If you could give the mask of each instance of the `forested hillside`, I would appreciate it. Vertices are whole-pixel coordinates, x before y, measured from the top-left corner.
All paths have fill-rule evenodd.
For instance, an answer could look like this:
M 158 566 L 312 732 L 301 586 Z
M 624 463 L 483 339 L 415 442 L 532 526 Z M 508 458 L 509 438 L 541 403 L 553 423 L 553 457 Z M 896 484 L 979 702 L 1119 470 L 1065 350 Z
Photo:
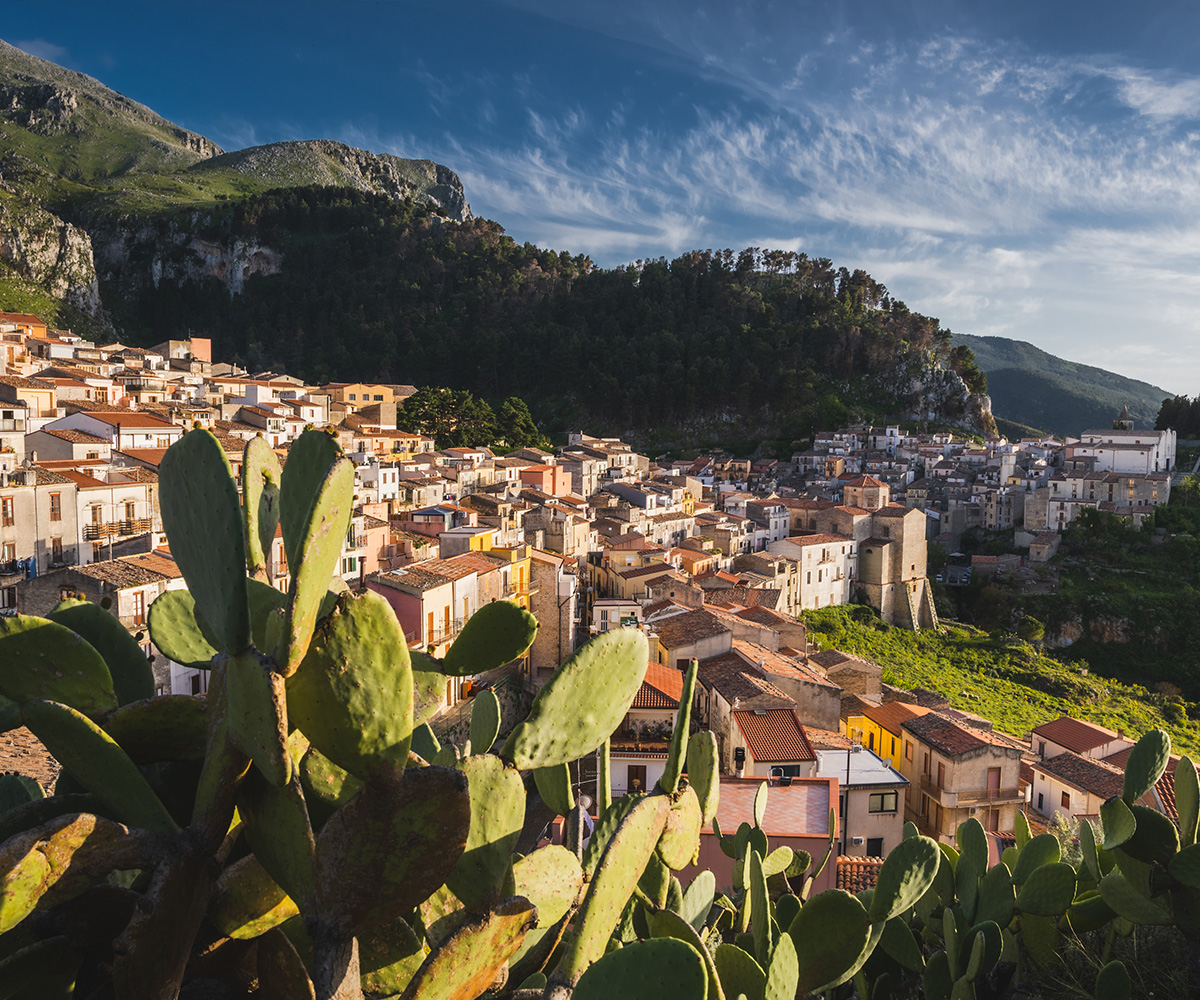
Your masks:
M 515 243 L 491 220 L 448 222 L 412 202 L 330 188 L 298 188 L 261 195 L 189 220 L 192 233 L 205 241 L 272 246 L 282 258 L 278 273 L 250 276 L 238 296 L 213 277 L 156 285 L 141 278 L 153 264 L 133 253 L 120 270 L 101 280 L 102 292 L 126 338 L 137 340 L 191 334 L 213 336 L 216 355 L 241 360 L 253 369 L 280 368 L 314 381 L 368 378 L 465 388 L 492 400 L 515 394 L 531 401 L 541 419 L 558 426 L 586 420 L 618 431 L 709 420 L 727 424 L 733 433 L 792 440 L 854 416 L 909 415 L 934 411 L 938 420 L 980 423 L 963 385 L 982 392 L 987 384 L 966 350 L 954 350 L 938 321 L 912 312 L 863 272 L 835 268 L 831 261 L 780 251 L 701 251 L 605 271 L 588 258 Z M 159 253 L 177 219 L 161 216 L 162 240 L 142 243 L 143 254 Z M 962 377 L 937 368 L 940 361 Z

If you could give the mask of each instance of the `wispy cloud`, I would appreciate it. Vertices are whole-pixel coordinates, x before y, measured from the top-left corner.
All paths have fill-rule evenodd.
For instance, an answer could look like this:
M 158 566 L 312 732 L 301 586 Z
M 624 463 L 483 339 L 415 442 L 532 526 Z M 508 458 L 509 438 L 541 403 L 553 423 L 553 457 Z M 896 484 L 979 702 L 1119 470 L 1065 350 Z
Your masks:
M 64 47 L 42 38 L 18 40 L 11 42 L 14 46 L 31 55 L 61 65 L 70 65 L 71 58 L 68 50 Z
M 524 105 L 523 120 L 479 144 L 457 139 L 359 135 L 360 143 L 406 155 L 431 155 L 459 170 L 475 212 L 497 218 L 518 238 L 588 253 L 609 264 L 691 248 L 754 245 L 791 247 L 867 269 L 905 300 L 962 331 L 1026 338 L 1084 361 L 1101 357 L 1132 376 L 1200 386 L 1200 362 L 1191 351 L 1164 367 L 1162 352 L 1129 349 L 1132 322 L 1152 327 L 1163 343 L 1186 343 L 1200 309 L 1200 229 L 1179 226 L 1178 219 L 1200 217 L 1200 136 L 1177 127 L 1200 116 L 1200 79 L 1159 73 L 1100 57 L 1054 57 L 952 31 L 907 42 L 871 41 L 839 28 L 811 41 L 798 57 L 784 38 L 751 37 L 713 18 L 668 23 L 648 6 L 643 19 L 590 27 L 631 38 L 702 80 L 720 82 L 724 99 L 697 101 L 683 125 L 646 111 L 647 100 L 601 112 L 524 74 L 488 96 Z

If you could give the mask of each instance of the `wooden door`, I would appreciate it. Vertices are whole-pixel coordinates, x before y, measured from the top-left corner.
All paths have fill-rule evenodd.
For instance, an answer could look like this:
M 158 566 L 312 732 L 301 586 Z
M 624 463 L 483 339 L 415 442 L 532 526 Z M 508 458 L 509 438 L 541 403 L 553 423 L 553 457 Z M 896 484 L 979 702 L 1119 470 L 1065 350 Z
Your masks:
M 630 794 L 641 791 L 642 792 L 646 791 L 646 767 L 643 765 L 628 765 L 627 776 L 627 792 Z

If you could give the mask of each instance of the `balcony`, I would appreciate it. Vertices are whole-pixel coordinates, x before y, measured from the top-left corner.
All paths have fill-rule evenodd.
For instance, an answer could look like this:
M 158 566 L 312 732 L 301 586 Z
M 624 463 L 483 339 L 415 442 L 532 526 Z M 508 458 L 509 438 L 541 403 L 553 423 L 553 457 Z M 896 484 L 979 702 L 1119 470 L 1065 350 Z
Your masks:
M 86 540 L 93 541 L 101 540 L 120 534 L 120 522 L 92 522 L 84 525 L 83 533 Z
M 1018 787 L 975 788 L 971 789 L 950 789 L 939 787 L 935 778 L 930 775 L 922 775 L 920 779 L 920 789 L 946 809 L 965 808 L 969 806 L 992 805 L 1023 801 L 1023 795 Z
M 151 518 L 136 518 L 134 519 L 125 519 L 120 522 L 120 534 L 127 535 L 134 535 L 146 533 L 152 530 L 153 526 Z
M 437 628 L 428 633 L 425 639 L 425 645 L 437 645 L 451 640 L 460 633 L 467 619 L 459 618 L 450 621 L 448 625 L 444 622 Z
M 25 421 L 22 419 L 0 419 L 0 432 L 24 432 L 25 428 Z

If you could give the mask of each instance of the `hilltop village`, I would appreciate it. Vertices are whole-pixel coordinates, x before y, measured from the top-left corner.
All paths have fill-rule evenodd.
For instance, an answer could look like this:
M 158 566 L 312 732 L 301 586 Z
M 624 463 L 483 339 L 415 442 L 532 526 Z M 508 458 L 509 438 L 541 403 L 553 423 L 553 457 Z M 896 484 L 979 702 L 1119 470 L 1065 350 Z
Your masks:
M 0 614 L 44 614 L 67 594 L 102 602 L 136 635 L 154 666 L 158 693 L 202 694 L 208 673 L 173 663 L 151 645 L 144 624 L 156 596 L 185 586 L 161 530 L 156 471 L 167 448 L 194 426 L 212 430 L 237 475 L 247 441 L 261 435 L 286 463 L 289 445 L 307 426 L 326 427 L 356 465 L 356 506 L 339 567 L 347 585 L 375 590 L 391 604 L 411 646 L 441 655 L 481 604 L 508 599 L 533 611 L 541 625 L 527 656 L 490 675 L 449 679 L 435 729 L 443 734 L 465 724 L 472 695 L 485 685 L 513 706 L 528 697 L 592 634 L 629 626 L 646 632 L 652 657 L 642 689 L 612 746 L 613 791 L 619 794 L 653 787 L 660 777 L 687 664 L 699 660 L 698 723 L 717 734 L 723 771 L 731 781 L 770 779 L 793 842 L 821 850 L 829 806 L 840 811 L 837 884 L 855 887 L 900 839 L 904 821 L 949 844 L 959 823 L 974 815 L 991 835 L 996 857 L 1011 840 L 1018 809 L 1035 824 L 1097 815 L 1100 803 L 1120 789 L 1122 766 L 1137 736 L 1070 718 L 1047 719 L 1027 735 L 1008 735 L 929 690 L 905 691 L 883 682 L 885 666 L 811 643 L 799 612 L 833 605 L 868 604 L 892 626 L 938 629 L 939 615 L 927 566 L 931 540 L 953 553 L 965 532 L 1009 530 L 1028 555 L 977 556 L 933 573 L 1028 573 L 1054 556 L 1063 529 L 1089 507 L 1110 511 L 1137 524 L 1168 498 L 1176 472 L 1174 432 L 1137 430 L 1126 414 L 1075 439 L 969 440 L 950 432 L 909 434 L 897 426 L 818 430 L 811 448 L 781 462 L 703 455 L 656 463 L 619 440 L 574 433 L 558 449 L 437 448 L 434 438 L 398 429 L 398 415 L 415 386 L 353 383 L 310 385 L 280 372 L 249 373 L 212 358 L 208 340 L 169 341 L 148 349 L 91 343 L 23 314 L 0 314 Z M 1174 816 L 1173 773 L 1169 768 L 1145 803 Z M 271 582 L 286 591 L 290 580 L 281 536 L 267 558 Z M 735 830 L 738 795 L 722 795 L 720 822 Z M 586 788 L 592 765 L 583 761 L 578 778 Z

